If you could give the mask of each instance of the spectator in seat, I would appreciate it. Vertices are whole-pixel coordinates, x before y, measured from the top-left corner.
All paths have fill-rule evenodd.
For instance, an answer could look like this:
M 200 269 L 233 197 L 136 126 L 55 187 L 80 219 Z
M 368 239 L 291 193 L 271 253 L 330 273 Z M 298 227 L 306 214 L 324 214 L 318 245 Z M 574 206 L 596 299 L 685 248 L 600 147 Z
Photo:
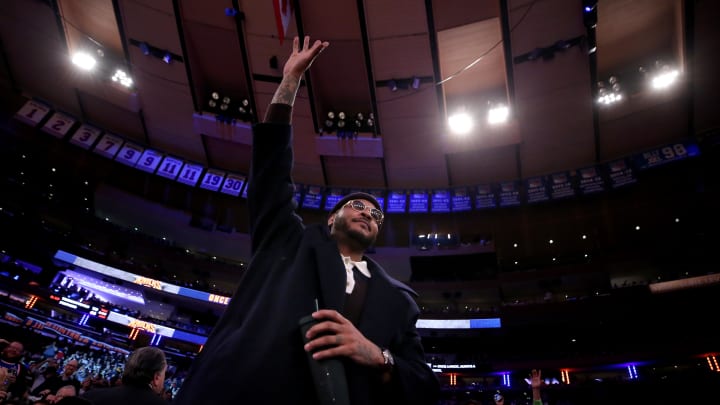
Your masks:
M 7 375 L 4 384 L 4 389 L 7 393 L 6 400 L 22 398 L 25 394 L 27 389 L 26 376 L 28 372 L 26 367 L 21 361 L 24 351 L 24 346 L 21 342 L 17 341 L 8 342 L 3 340 L 7 344 L 0 353 L 0 367 L 6 370 Z
M 93 389 L 85 393 L 82 397 L 97 405 L 168 405 L 160 395 L 164 388 L 164 383 L 167 364 L 163 351 L 155 347 L 149 346 L 137 349 L 131 353 L 126 362 L 122 378 L 122 384 L 114 387 Z

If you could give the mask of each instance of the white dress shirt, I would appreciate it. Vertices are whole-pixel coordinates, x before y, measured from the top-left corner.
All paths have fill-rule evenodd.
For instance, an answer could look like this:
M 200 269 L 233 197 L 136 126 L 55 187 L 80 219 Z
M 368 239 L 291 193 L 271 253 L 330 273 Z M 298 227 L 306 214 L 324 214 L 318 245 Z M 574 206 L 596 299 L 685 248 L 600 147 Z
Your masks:
M 353 271 L 353 267 L 357 267 L 358 270 L 364 275 L 369 278 L 371 277 L 366 261 L 360 261 L 358 262 L 352 261 L 350 257 L 345 256 L 341 255 L 344 264 L 346 269 L 346 275 L 347 279 L 346 284 L 346 293 L 351 294 L 353 290 L 355 285 L 355 281 Z

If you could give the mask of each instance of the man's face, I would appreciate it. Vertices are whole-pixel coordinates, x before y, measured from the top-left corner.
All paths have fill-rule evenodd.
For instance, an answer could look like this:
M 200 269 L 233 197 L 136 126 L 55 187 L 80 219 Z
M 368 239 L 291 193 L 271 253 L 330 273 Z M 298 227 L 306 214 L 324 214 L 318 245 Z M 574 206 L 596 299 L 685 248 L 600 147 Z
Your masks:
M 65 366 L 63 371 L 66 376 L 70 376 L 77 371 L 79 363 L 75 360 L 70 360 Z
M 20 358 L 23 352 L 24 348 L 21 342 L 14 341 L 9 344 L 2 352 L 3 359 L 11 361 L 15 360 Z
M 379 224 L 370 214 L 370 209 L 375 207 L 370 201 L 364 200 L 360 200 L 365 206 L 365 210 L 360 211 L 347 204 L 336 212 L 334 215 L 329 218 L 328 223 L 331 227 L 331 233 L 335 236 L 345 236 L 365 249 L 372 245 L 376 240 L 379 228 Z

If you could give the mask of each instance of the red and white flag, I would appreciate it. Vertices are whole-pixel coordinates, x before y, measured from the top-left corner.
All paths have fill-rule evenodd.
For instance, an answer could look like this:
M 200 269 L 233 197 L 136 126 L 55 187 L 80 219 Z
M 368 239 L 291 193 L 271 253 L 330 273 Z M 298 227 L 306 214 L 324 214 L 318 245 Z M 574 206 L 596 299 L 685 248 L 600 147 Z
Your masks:
M 277 26 L 280 44 L 282 44 L 286 35 L 293 11 L 292 0 L 273 0 Z

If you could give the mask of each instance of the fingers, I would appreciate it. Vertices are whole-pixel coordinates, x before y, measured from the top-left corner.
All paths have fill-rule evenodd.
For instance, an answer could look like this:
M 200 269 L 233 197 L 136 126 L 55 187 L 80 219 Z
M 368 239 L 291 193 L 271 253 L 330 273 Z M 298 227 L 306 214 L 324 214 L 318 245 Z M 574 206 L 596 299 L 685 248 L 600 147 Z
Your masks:
M 299 49 L 299 39 L 296 35 L 293 40 L 293 53 L 297 53 Z
M 303 50 L 308 50 L 309 48 L 310 41 L 310 37 L 309 36 L 305 36 L 304 39 Z
M 316 311 L 312 314 L 313 318 L 318 319 L 324 319 L 335 322 L 342 323 L 347 322 L 347 319 L 345 318 L 338 312 L 335 310 L 324 309 Z

